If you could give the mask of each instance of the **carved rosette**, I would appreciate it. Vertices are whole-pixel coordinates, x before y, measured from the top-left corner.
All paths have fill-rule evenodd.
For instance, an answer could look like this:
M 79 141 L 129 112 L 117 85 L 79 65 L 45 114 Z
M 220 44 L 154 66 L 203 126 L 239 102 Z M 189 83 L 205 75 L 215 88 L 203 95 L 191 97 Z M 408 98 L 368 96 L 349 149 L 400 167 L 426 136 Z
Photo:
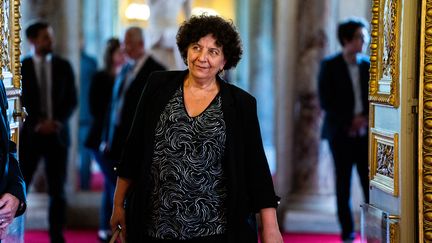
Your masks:
M 399 164 L 398 155 L 399 152 L 398 147 L 398 134 L 380 130 L 375 128 L 371 128 L 370 154 L 370 185 L 375 187 L 394 196 L 398 196 L 399 190 L 399 169 L 398 162 Z
M 399 104 L 398 96 L 399 78 L 399 71 L 398 67 L 399 59 L 399 42 L 400 38 L 399 34 L 400 26 L 400 0 L 372 0 L 372 7 L 371 32 L 370 55 L 371 64 L 370 71 L 369 98 L 371 102 L 389 105 L 397 108 Z M 390 88 L 389 92 L 380 90 L 380 82 L 383 78 L 385 73 L 389 74 L 388 77 L 385 77 L 383 83 L 389 83 Z
M 420 65 L 421 71 L 420 76 L 422 82 L 420 84 L 420 109 L 419 116 L 420 120 L 419 129 L 419 150 L 421 159 L 419 165 L 419 188 L 419 226 L 420 230 L 419 235 L 421 242 L 432 242 L 432 0 L 428 0 L 423 3 L 422 16 L 422 34 L 421 38 L 423 50 L 420 50 L 423 56 L 421 58 L 422 62 Z

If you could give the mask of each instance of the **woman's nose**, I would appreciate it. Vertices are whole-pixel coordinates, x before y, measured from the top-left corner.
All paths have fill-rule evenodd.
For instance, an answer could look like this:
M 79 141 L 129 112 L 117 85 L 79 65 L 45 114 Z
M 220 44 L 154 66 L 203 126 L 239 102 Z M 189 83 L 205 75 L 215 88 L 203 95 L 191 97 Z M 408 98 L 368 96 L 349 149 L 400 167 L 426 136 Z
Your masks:
M 205 51 L 201 51 L 199 54 L 198 59 L 201 61 L 205 61 L 207 57 L 207 53 Z

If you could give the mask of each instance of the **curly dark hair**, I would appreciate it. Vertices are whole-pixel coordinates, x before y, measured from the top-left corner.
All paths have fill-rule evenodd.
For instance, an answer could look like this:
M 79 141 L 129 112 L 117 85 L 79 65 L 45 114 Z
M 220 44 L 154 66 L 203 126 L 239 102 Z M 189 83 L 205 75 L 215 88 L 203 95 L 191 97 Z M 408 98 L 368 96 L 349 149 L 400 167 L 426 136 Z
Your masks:
M 187 65 L 187 51 L 190 44 L 198 42 L 202 37 L 206 36 L 211 33 L 216 40 L 216 45 L 221 46 L 226 62 L 223 70 L 228 70 L 236 66 L 241 58 L 243 51 L 240 36 L 232 21 L 228 21 L 218 16 L 202 14 L 202 15 L 192 17 L 188 20 L 182 23 L 176 37 L 177 45 L 181 55 L 186 65 Z

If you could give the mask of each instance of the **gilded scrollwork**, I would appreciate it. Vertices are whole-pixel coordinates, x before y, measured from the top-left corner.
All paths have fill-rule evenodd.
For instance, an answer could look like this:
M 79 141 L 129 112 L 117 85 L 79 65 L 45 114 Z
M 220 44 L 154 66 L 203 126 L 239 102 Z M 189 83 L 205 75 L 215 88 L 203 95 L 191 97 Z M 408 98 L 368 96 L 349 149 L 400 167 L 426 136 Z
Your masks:
M 2 6 L 5 11 L 2 13 L 1 20 L 4 23 L 1 32 L 2 36 L 3 34 L 2 48 L 2 52 L 3 64 L 2 68 L 4 71 L 11 72 L 10 51 L 11 47 L 10 24 L 10 2 L 7 0 L 3 0 Z
M 0 63 L 0 77 L 7 88 L 13 88 L 20 89 L 20 66 L 21 68 L 20 59 L 20 45 L 21 41 L 20 36 L 20 30 L 21 30 L 19 22 L 21 16 L 20 13 L 20 0 L 0 0 L 0 52 L 1 56 Z
M 11 4 L 10 8 L 11 10 L 10 12 L 12 15 L 10 26 L 11 26 L 11 61 L 12 67 L 11 65 L 11 70 L 13 74 L 13 86 L 17 89 L 21 90 L 21 67 L 20 58 L 21 52 L 20 47 L 21 43 L 20 30 L 21 32 L 20 20 L 21 16 L 20 11 L 20 0 L 9 0 Z
M 387 144 L 377 142 L 377 173 L 390 178 L 394 178 L 394 147 Z
M 418 224 L 419 230 L 419 242 L 432 242 L 432 135 L 432 62 L 432 0 L 424 0 L 422 6 L 421 24 L 420 67 L 420 88 L 419 111 L 419 170 L 419 198 L 418 196 L 419 202 L 419 220 Z
M 398 95 L 399 79 L 399 71 L 398 67 L 399 59 L 399 44 L 400 38 L 399 33 L 400 29 L 400 0 L 372 0 L 372 7 L 371 32 L 371 42 L 370 47 L 371 57 L 369 98 L 372 102 L 389 105 L 396 107 L 399 105 Z M 389 86 L 389 88 L 380 88 Z
M 370 184 L 375 187 L 394 196 L 398 196 L 399 189 L 398 176 L 398 134 L 386 131 L 382 131 L 375 128 L 371 128 L 370 157 Z

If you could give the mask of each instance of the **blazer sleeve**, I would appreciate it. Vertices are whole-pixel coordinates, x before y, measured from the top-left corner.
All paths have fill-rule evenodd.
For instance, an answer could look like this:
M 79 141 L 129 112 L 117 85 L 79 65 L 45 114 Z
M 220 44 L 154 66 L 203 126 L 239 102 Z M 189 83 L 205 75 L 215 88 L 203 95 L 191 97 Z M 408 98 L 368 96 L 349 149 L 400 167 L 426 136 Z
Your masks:
M 252 102 L 245 105 L 246 114 L 246 118 L 244 121 L 244 127 L 246 128 L 243 133 L 245 137 L 244 142 L 246 143 L 245 158 L 246 158 L 245 163 L 248 192 L 249 195 L 252 199 L 252 209 L 257 213 L 260 209 L 274 207 L 275 208 L 278 206 L 280 198 L 275 194 L 273 182 L 267 160 L 265 154 L 260 129 L 257 113 L 256 99 L 252 97 Z
M 10 141 L 9 144 L 9 165 L 7 177 L 7 183 L 6 192 L 12 194 L 20 200 L 20 204 L 15 216 L 19 216 L 23 214 L 26 208 L 26 186 L 20 169 L 18 160 L 17 159 L 17 155 L 16 146 L 14 142 Z

